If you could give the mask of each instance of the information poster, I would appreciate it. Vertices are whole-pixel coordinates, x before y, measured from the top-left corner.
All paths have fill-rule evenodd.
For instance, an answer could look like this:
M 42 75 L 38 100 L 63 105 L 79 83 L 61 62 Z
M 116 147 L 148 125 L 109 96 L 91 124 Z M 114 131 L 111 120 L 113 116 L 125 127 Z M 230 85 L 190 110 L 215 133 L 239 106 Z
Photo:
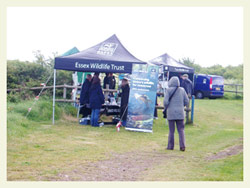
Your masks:
M 144 65 L 135 64 L 133 67 L 130 83 L 130 92 L 128 106 L 128 111 L 126 127 L 125 129 L 128 130 L 144 132 L 152 132 L 154 114 L 156 97 L 158 78 L 158 66 L 150 65 Z

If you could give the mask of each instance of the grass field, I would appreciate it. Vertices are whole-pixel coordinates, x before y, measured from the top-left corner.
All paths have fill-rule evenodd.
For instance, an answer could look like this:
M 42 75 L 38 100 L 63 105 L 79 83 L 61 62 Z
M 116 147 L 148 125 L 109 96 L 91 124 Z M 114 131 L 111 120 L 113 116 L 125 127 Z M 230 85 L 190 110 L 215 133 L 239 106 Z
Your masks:
M 161 110 L 158 111 L 159 119 L 154 121 L 153 129 L 153 133 L 128 132 L 123 127 L 120 132 L 116 132 L 115 126 L 108 125 L 100 128 L 78 125 L 74 108 L 66 105 L 57 106 L 56 123 L 53 127 L 51 124 L 51 104 L 48 100 L 41 100 L 33 108 L 27 119 L 25 117 L 28 108 L 32 102 L 30 101 L 19 103 L 8 103 L 7 126 L 7 137 L 8 141 L 7 152 L 7 176 L 9 181 L 18 180 L 44 181 L 51 180 L 55 181 L 66 180 L 77 180 L 140 181 L 243 181 L 243 155 L 242 151 L 243 139 L 243 100 L 204 100 L 195 100 L 195 108 L 194 125 L 186 125 L 185 130 L 187 147 L 185 152 L 179 151 L 178 136 L 176 132 L 175 142 L 175 150 L 171 151 L 165 150 L 167 144 L 168 134 L 168 126 L 162 116 Z

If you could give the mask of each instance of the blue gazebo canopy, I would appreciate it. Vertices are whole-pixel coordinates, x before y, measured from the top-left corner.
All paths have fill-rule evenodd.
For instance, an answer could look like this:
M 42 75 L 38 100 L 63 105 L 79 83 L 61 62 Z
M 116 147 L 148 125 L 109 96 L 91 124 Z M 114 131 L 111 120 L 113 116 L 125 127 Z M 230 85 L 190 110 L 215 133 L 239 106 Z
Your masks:
M 124 73 L 132 73 L 132 64 L 143 64 L 147 63 L 138 59 L 131 54 L 122 44 L 119 40 L 116 35 L 112 35 L 111 37 L 104 41 L 92 47 L 74 54 L 65 56 L 57 57 L 55 58 L 55 62 L 54 69 L 58 69 L 65 70 L 83 72 L 101 72 Z

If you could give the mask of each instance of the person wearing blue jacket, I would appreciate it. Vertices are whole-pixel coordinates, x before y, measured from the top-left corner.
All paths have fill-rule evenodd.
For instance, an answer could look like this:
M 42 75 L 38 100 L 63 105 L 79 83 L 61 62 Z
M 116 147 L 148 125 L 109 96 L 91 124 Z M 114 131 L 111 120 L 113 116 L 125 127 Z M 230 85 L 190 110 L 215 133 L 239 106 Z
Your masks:
M 94 76 L 92 80 L 92 83 L 89 92 L 89 100 L 90 108 L 92 109 L 91 118 L 91 125 L 95 127 L 99 127 L 98 121 L 99 119 L 100 110 L 102 106 L 103 103 L 104 105 L 104 97 L 100 83 L 100 79 L 96 76 Z
M 82 117 L 86 117 L 91 114 L 91 110 L 88 105 L 89 105 L 89 90 L 91 85 L 91 81 L 92 77 L 91 74 L 87 74 L 87 76 L 82 86 L 80 96 L 80 105 L 82 106 L 80 110 L 80 114 L 82 114 Z

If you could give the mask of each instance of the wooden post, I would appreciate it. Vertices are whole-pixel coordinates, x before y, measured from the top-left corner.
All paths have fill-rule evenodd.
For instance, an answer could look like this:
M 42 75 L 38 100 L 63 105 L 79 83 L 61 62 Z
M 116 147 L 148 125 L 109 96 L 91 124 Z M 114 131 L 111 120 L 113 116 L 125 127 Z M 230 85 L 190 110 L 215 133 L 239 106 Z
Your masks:
M 236 89 L 236 97 L 237 97 L 238 85 L 237 84 L 235 85 Z
M 64 84 L 63 93 L 63 99 L 66 99 L 67 90 L 66 85 L 67 84 Z
M 55 91 L 56 87 L 56 69 L 54 69 L 54 76 L 53 91 L 53 112 L 52 123 L 54 126 L 55 116 L 54 118 L 55 114 L 55 95 L 56 89 Z
M 186 124 L 190 123 L 189 122 L 189 118 L 190 104 L 190 99 L 189 102 L 186 108 Z
M 195 122 L 194 121 L 194 100 L 195 98 L 193 94 L 192 97 L 192 101 L 191 114 L 191 123 Z

